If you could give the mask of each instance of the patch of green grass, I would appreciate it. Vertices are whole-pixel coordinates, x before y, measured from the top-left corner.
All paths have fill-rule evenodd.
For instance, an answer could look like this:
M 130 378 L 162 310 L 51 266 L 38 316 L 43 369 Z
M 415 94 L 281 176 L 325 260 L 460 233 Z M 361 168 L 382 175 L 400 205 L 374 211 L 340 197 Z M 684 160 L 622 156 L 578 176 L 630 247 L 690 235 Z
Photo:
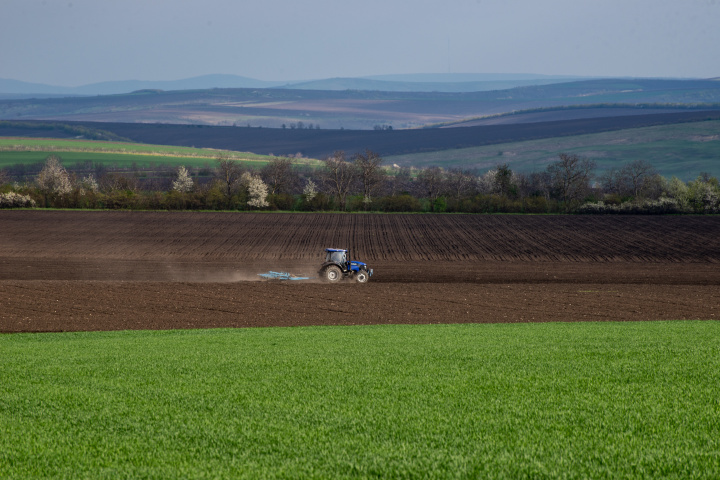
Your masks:
M 537 478 L 541 477 L 602 478 L 640 477 L 717 478 L 720 474 L 720 322 L 685 322 L 335 327 L 147 332 L 78 333 L 5 335 L 0 338 L 0 477 L 133 478 L 139 477 L 298 478 L 384 477 L 475 478 Z
M 49 150 L 47 151 L 0 151 L 0 168 L 21 164 L 30 164 L 43 163 L 49 155 L 58 155 L 62 160 L 63 165 L 70 166 L 89 161 L 119 168 L 130 168 L 134 164 L 140 167 L 150 167 L 160 165 L 169 165 L 173 166 L 182 165 L 190 167 L 215 167 L 215 157 L 204 157 L 156 154 L 150 155 L 131 153 L 120 153 L 86 152 Z M 250 166 L 261 167 L 270 160 L 266 157 L 261 159 L 255 158 L 250 159 L 234 157 L 239 163 Z
M 524 172 L 542 171 L 551 163 L 557 161 L 560 153 L 575 154 L 595 160 L 597 164 L 597 173 L 637 160 L 644 160 L 650 163 L 663 175 L 669 178 L 674 175 L 685 181 L 696 178 L 700 172 L 706 171 L 720 176 L 720 121 L 706 121 L 622 130 L 595 134 L 571 136 L 460 149 L 386 157 L 386 162 L 421 167 L 433 165 L 448 167 L 461 167 L 476 168 L 482 171 L 493 168 L 499 164 L 508 163 L 513 170 Z
M 222 153 L 239 162 L 251 166 L 263 166 L 274 157 L 243 152 L 222 151 L 210 149 L 116 142 L 35 138 L 0 137 L 0 168 L 22 163 L 23 164 L 42 163 L 51 153 L 60 156 L 66 166 L 89 161 L 116 166 L 120 168 L 129 167 L 134 164 L 140 167 L 145 167 L 162 164 L 201 167 L 214 164 L 216 158 Z M 299 163 L 313 165 L 318 164 L 317 160 L 299 159 Z

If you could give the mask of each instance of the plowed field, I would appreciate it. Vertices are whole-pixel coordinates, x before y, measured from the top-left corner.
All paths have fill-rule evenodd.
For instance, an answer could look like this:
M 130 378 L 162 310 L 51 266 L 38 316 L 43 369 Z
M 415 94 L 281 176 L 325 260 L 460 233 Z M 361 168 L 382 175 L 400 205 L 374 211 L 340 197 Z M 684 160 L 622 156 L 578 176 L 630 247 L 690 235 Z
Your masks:
M 529 216 L 196 213 L 186 212 L 74 212 L 0 211 L 0 332 L 114 329 L 330 324 L 684 319 L 720 317 L 720 217 L 680 216 Z M 368 285 L 259 282 L 256 274 L 274 269 L 314 275 L 325 247 L 351 248 L 353 257 L 367 262 L 376 272 Z

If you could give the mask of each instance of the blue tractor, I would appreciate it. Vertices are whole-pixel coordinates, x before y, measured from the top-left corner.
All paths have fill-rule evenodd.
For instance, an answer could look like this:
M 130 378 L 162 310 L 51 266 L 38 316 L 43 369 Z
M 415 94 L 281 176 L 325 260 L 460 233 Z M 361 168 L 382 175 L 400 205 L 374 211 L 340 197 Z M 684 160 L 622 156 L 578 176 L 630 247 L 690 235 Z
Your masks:
M 349 260 L 349 251 L 345 249 L 325 248 L 326 256 L 325 261 L 318 272 L 320 278 L 329 283 L 336 283 L 343 279 L 352 279 L 359 283 L 366 283 L 373 274 L 373 270 L 368 268 L 366 264 L 362 262 Z

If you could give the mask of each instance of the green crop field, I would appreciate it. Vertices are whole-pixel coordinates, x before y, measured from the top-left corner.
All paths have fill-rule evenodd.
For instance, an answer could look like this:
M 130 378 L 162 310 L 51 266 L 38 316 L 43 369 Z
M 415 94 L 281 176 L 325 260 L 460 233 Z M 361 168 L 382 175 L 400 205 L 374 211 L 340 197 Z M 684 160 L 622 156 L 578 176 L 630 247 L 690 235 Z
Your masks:
M 637 160 L 644 160 L 650 163 L 663 175 L 669 177 L 674 175 L 686 181 L 693 179 L 704 171 L 720 177 L 720 121 L 706 121 L 622 130 L 595 134 L 562 137 L 452 150 L 393 156 L 387 157 L 386 162 L 421 167 L 433 165 L 448 167 L 467 167 L 488 170 L 499 164 L 508 163 L 513 170 L 524 172 L 543 171 L 548 164 L 557 160 L 559 153 L 575 154 L 596 160 L 598 173 Z
M 340 478 L 347 477 L 420 478 L 720 478 L 720 321 L 679 321 L 675 322 L 328 327 L 184 331 L 151 331 L 0 335 L 0 478 L 119 478 Z
M 59 155 L 66 166 L 90 161 L 120 168 L 129 168 L 134 164 L 141 168 L 156 165 L 181 165 L 197 167 L 212 165 L 217 157 L 222 153 L 239 162 L 251 166 L 264 166 L 272 157 L 243 152 L 222 151 L 210 149 L 102 141 L 7 137 L 0 137 L 0 168 L 18 164 L 27 164 L 42 163 L 50 154 Z M 298 163 L 314 165 L 316 161 L 301 158 Z

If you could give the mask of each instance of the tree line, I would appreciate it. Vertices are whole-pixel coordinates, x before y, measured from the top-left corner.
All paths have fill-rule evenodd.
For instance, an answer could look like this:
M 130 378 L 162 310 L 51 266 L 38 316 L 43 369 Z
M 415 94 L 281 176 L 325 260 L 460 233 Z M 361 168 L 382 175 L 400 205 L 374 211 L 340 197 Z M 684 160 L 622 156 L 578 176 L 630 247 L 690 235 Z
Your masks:
M 595 175 L 596 165 L 592 160 L 569 154 L 561 154 L 543 170 L 529 173 L 515 172 L 505 163 L 481 173 L 469 169 L 432 167 L 417 169 L 395 166 L 387 168 L 377 153 L 368 150 L 348 156 L 340 150 L 324 159 L 319 169 L 297 164 L 293 158 L 275 157 L 260 169 L 249 168 L 225 154 L 220 154 L 211 167 L 165 167 L 148 172 L 136 167 L 126 170 L 110 170 L 104 166 L 90 162 L 65 169 L 59 156 L 50 155 L 37 173 L 29 176 L 24 168 L 0 171 L 0 208 L 28 207 L 130 209 L 338 211 L 499 213 L 720 213 L 720 186 L 718 179 L 704 172 L 694 180 L 685 182 L 675 177 L 668 179 L 660 175 L 648 161 L 634 161 Z

